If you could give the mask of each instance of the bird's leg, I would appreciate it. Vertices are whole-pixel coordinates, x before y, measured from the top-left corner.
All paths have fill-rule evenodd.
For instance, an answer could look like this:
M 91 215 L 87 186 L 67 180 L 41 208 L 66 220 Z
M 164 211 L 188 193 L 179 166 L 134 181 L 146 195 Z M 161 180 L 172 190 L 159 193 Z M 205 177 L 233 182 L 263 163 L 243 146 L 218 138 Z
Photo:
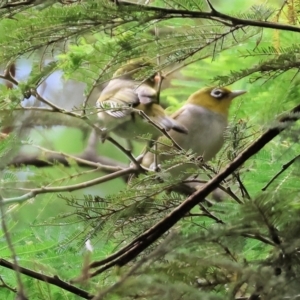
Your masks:
M 87 145 L 82 154 L 82 156 L 92 156 L 97 154 L 97 146 L 99 141 L 98 136 L 98 135 L 95 129 L 92 129 L 90 133 L 90 135 L 87 142 Z
M 131 140 L 126 139 L 125 141 L 126 145 L 126 148 L 130 151 L 132 152 L 133 148 L 133 144 L 132 144 Z
M 102 132 L 100 138 L 102 143 L 104 143 L 108 136 L 108 133 L 105 127 L 104 129 L 103 127 Z
M 154 168 L 155 172 L 156 172 L 160 171 L 158 169 L 158 160 L 157 149 L 158 151 L 157 143 L 155 143 L 154 146 L 155 153 L 154 154 Z

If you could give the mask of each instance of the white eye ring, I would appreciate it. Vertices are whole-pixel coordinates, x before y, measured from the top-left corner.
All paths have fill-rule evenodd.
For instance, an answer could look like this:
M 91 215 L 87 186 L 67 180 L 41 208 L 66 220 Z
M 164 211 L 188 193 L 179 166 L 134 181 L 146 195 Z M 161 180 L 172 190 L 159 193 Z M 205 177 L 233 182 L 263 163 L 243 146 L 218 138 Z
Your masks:
M 222 90 L 217 88 L 213 89 L 211 92 L 211 96 L 215 97 L 216 98 L 220 98 L 224 95 Z

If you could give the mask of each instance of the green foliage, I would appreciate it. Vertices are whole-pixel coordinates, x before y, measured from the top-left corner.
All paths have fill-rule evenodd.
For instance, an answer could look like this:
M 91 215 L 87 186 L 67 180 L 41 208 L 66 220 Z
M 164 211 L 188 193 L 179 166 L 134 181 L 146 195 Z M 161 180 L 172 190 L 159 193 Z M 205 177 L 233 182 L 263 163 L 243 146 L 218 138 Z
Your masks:
M 1 125 L 4 129 L 9 124 L 26 125 L 25 117 L 15 118 L 18 109 L 27 115 L 20 104 L 30 89 L 36 90 L 55 70 L 62 70 L 65 79 L 86 84 L 85 94 L 90 97 L 93 88 L 106 83 L 120 66 L 130 59 L 146 57 L 157 64 L 139 75 L 144 78 L 160 70 L 166 76 L 160 98 L 169 113 L 178 109 L 191 93 L 206 85 L 231 85 L 235 89 L 247 89 L 248 93 L 239 100 L 234 100 L 224 146 L 214 161 L 201 168 L 196 156 L 189 151 L 169 150 L 175 157 L 162 163 L 160 172 L 149 171 L 144 174 L 114 178 L 104 183 L 86 187 L 87 183 L 108 175 L 96 165 L 82 167 L 74 155 L 83 153 L 89 143 L 85 131 L 72 128 L 31 129 L 21 128 L 0 141 L 1 195 L 5 201 L 30 193 L 25 203 L 6 205 L 4 218 L 9 232 L 1 231 L 1 258 L 11 260 L 12 250 L 7 240 L 8 233 L 20 266 L 51 276 L 57 276 L 66 282 L 86 273 L 86 264 L 103 259 L 125 246 L 180 206 L 192 192 L 217 174 L 267 129 L 279 124 L 276 120 L 299 103 L 299 46 L 297 42 L 299 33 L 234 24 L 227 26 L 216 18 L 201 18 L 201 13 L 210 11 L 206 2 L 185 0 L 163 1 L 158 0 L 146 5 L 137 5 L 91 0 L 66 5 L 59 3 L 7 9 L 1 7 L 0 46 L 0 62 L 7 64 L 32 53 L 33 66 L 27 80 L 21 80 L 13 90 L 1 85 L 0 92 Z M 299 294 L 298 280 L 300 276 L 299 263 L 299 158 L 285 166 L 284 172 L 275 178 L 284 165 L 299 155 L 299 121 L 288 126 L 283 132 L 226 179 L 219 188 L 190 211 L 169 231 L 158 239 L 137 258 L 123 266 L 73 284 L 93 294 L 101 292 L 109 299 L 252 299 L 257 295 L 262 299 L 292 299 Z M 245 20 L 265 20 L 296 25 L 300 1 L 287 1 L 283 4 L 274 0 L 269 3 L 253 0 L 246 3 L 236 0 L 229 6 L 226 1 L 213 1 L 217 10 Z M 26 295 L 31 299 L 78 299 L 77 295 L 22 274 Z M 129 163 L 125 152 L 106 141 L 95 146 L 93 154 L 108 158 L 121 166 Z M 185 173 L 201 175 L 188 190 L 182 183 L 182 175 L 170 176 L 166 170 L 176 164 L 190 162 L 191 168 Z M 19 288 L 13 271 L 1 267 L 1 277 L 8 286 Z M 69 117 L 77 120 L 94 122 L 92 116 L 80 116 L 81 110 L 75 108 Z M 2 299 L 15 299 L 15 293 L 1 285 L 0 294 Z M 18 154 L 25 156 L 24 165 L 8 163 Z M 133 154 L 138 156 L 143 144 L 134 143 Z M 40 190 L 66 187 L 63 191 L 45 193 Z M 33 167 L 26 155 L 35 152 Z M 59 107 L 64 107 L 57 92 L 55 97 Z M 31 131 L 29 137 L 24 138 L 23 130 Z M 94 250 L 89 252 L 86 245 L 88 240 Z M 121 138 L 116 138 L 123 147 L 127 145 Z M 176 14 L 175 9 L 190 11 Z M 49 163 L 48 167 L 43 169 L 42 163 Z M 39 196 L 32 192 L 40 188 Z M 82 189 L 73 190 L 78 184 Z M 13 18 L 5 18 L 10 12 Z
M 32 68 L 31 76 L 29 78 L 26 83 L 20 84 L 19 86 L 22 93 L 26 95 L 27 94 L 31 95 L 30 90 L 31 88 L 35 89 L 36 87 L 40 86 L 43 81 L 52 73 L 56 70 L 57 70 L 57 65 L 55 62 L 51 62 L 42 68 L 40 64 L 35 64 Z

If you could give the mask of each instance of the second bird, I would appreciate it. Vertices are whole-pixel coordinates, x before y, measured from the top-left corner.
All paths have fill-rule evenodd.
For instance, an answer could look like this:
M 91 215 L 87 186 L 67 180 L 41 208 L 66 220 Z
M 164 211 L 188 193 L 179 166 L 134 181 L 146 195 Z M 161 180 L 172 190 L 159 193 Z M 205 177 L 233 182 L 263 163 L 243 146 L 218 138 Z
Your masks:
M 106 133 L 113 132 L 121 137 L 129 140 L 134 139 L 143 134 L 150 134 L 153 139 L 160 136 L 161 132 L 141 116 L 137 112 L 142 111 L 153 122 L 160 127 L 168 131 L 172 129 L 180 134 L 187 133 L 187 129 L 175 120 L 167 116 L 164 110 L 157 102 L 157 93 L 155 89 L 155 74 L 143 82 L 135 80 L 135 76 L 145 67 L 151 67 L 151 63 L 142 59 L 138 59 L 129 62 L 116 71 L 108 84 L 103 90 L 97 102 L 98 112 L 98 117 L 101 127 Z

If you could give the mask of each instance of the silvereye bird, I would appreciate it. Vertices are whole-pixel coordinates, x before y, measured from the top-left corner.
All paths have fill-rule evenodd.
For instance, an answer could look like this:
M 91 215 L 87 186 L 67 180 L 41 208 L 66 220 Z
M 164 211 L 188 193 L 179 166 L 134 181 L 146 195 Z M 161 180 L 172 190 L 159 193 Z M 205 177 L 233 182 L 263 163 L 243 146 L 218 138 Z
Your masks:
M 209 88 L 203 88 L 192 94 L 182 108 L 181 108 L 172 115 L 172 118 L 182 124 L 188 130 L 188 134 L 182 136 L 172 129 L 169 134 L 177 144 L 185 150 L 191 150 L 196 154 L 203 157 L 204 161 L 206 162 L 212 159 L 220 150 L 224 142 L 224 133 L 226 129 L 228 121 L 228 112 L 233 99 L 247 92 L 243 90 L 238 90 L 232 91 L 226 88 L 211 87 Z M 154 154 L 148 151 L 143 158 L 142 165 L 145 167 L 152 169 L 154 168 Z M 163 138 L 159 138 L 157 145 L 158 152 L 169 150 L 169 147 L 158 142 Z M 171 155 L 161 154 L 158 157 L 158 163 L 171 158 Z M 175 168 L 177 173 L 186 168 Z
M 100 125 L 107 133 L 112 132 L 128 140 L 135 139 L 138 135 L 145 134 L 149 134 L 154 138 L 158 138 L 162 133 L 137 112 L 141 111 L 157 125 L 162 128 L 168 131 L 172 129 L 176 132 L 183 133 L 187 133 L 186 128 L 174 119 L 167 116 L 163 108 L 157 102 L 157 92 L 155 89 L 155 75 L 154 75 L 142 82 L 134 79 L 143 68 L 153 66 L 148 61 L 141 59 L 130 61 L 115 72 L 112 78 L 108 84 L 103 90 L 97 102 L 98 114 Z

